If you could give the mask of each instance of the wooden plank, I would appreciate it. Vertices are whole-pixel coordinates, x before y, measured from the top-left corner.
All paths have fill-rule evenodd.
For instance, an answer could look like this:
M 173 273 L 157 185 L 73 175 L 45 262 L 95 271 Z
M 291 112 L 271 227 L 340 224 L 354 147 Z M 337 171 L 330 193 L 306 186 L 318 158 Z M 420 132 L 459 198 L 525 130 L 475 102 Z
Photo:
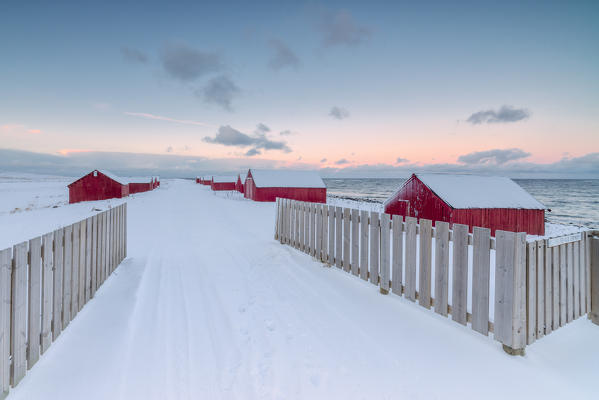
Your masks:
M 546 240 L 544 246 L 544 250 L 545 254 L 544 258 L 545 262 L 545 334 L 551 333 L 553 329 L 553 279 L 552 256 L 552 249 L 546 245 Z
M 392 217 L 392 274 L 391 278 L 392 280 L 392 292 L 401 296 L 402 292 L 403 276 L 403 224 L 402 217 L 394 214 Z
M 299 224 L 300 218 L 300 203 L 299 201 L 295 201 L 295 231 L 294 237 L 295 239 L 295 248 L 298 249 L 300 248 L 300 222 Z
M 335 265 L 335 206 L 328 206 L 328 224 L 330 228 L 328 232 L 329 232 L 328 239 L 328 259 L 327 261 L 328 265 Z
M 350 231 L 350 209 L 344 207 L 343 212 L 343 267 L 346 272 L 349 272 L 351 268 L 350 263 L 351 259 L 350 258 L 351 240 Z
M 72 300 L 73 276 L 74 272 L 73 263 L 74 258 L 73 255 L 73 225 L 69 225 L 64 228 L 64 237 L 63 241 L 64 249 L 63 264 L 64 262 L 63 273 L 63 281 L 62 285 L 63 289 L 63 298 L 62 302 L 63 306 L 63 313 L 62 320 L 63 324 L 62 329 L 64 330 L 68 325 L 71 320 L 76 314 L 76 307 L 72 306 L 73 298 Z M 73 316 L 71 316 L 71 310 L 75 308 Z
M 314 256 L 316 255 L 316 250 L 315 246 L 316 238 L 316 204 L 312 203 L 311 202 L 310 223 L 310 243 L 311 255 Z
M 11 299 L 12 271 L 12 249 L 8 248 L 0 251 L 0 388 L 3 395 L 7 396 L 10 386 L 10 353 Z
M 310 212 L 311 208 L 310 207 L 310 203 L 305 203 L 304 206 L 304 235 L 305 241 L 304 248 L 304 252 L 310 254 L 311 249 L 310 248 Z
M 355 209 L 351 209 L 351 221 L 352 237 L 351 239 L 352 243 L 351 266 L 351 271 L 354 276 L 358 276 L 359 272 L 359 210 Z
M 466 325 L 467 321 L 467 306 L 468 284 L 468 226 L 460 224 L 453 224 L 453 258 L 452 281 L 452 319 L 461 324 Z
M 560 279 L 560 247 L 552 247 L 552 270 L 553 274 L 552 285 L 552 293 L 553 305 L 552 309 L 553 331 L 560 327 L 560 288 L 561 284 Z
M 62 330 L 62 308 L 63 292 L 62 288 L 63 270 L 63 245 L 64 229 L 62 228 L 54 231 L 54 244 L 53 249 L 54 255 L 53 262 L 54 266 L 53 277 L 53 313 L 52 326 L 53 342 L 57 339 Z
M 379 213 L 372 211 L 370 213 L 370 271 L 369 269 L 370 277 L 370 282 L 373 284 L 378 285 L 379 277 L 379 264 L 380 244 L 379 237 L 380 233 L 379 218 Z
M 335 238 L 336 242 L 335 247 L 335 266 L 338 268 L 342 268 L 343 264 L 343 252 L 342 248 L 343 240 L 343 231 L 342 227 L 343 219 L 343 212 L 341 207 L 335 207 L 335 233 L 336 231 Z
M 28 242 L 23 242 L 13 246 L 13 263 L 12 268 L 11 291 L 11 347 L 12 363 L 11 384 L 13 387 L 17 385 L 25 375 L 27 370 L 27 311 L 28 304 L 27 297 L 27 276 L 28 254 Z
M 567 289 L 566 312 L 566 322 L 571 322 L 574 317 L 574 294 L 573 255 L 572 243 L 565 244 L 566 248 L 566 264 L 567 272 L 566 281 Z
M 591 234 L 585 233 L 585 251 L 586 280 L 586 294 L 587 292 L 586 301 L 587 313 L 594 311 L 599 311 L 599 310 L 592 310 L 592 296 L 598 293 L 598 290 L 592 291 L 592 283 L 590 282 L 596 283 L 592 280 L 599 274 L 594 273 L 591 269 L 591 265 L 594 261 L 593 255 L 596 250 L 592 247 L 591 243 L 596 243 L 594 238 L 591 240 Z M 599 302 L 597 302 L 593 304 L 599 304 Z M 599 287 L 598 285 L 593 287 Z
M 92 296 L 91 289 L 91 284 L 92 250 L 92 218 L 87 218 L 86 221 L 85 250 L 85 287 L 84 291 L 85 303 L 87 303 Z M 122 249 L 120 239 L 121 232 L 120 215 L 122 209 L 120 206 L 118 210 L 119 214 L 119 246 L 118 263 L 120 264 L 121 258 L 121 253 Z
M 435 312 L 444 316 L 448 316 L 448 292 L 449 270 L 449 223 L 440 221 L 435 221 L 435 301 L 434 308 Z
M 581 315 L 587 314 L 586 302 L 586 298 L 587 294 L 586 289 L 586 282 L 588 278 L 586 275 L 586 264 L 585 255 L 586 257 L 585 243 L 586 241 L 584 239 L 579 242 L 579 264 L 580 268 L 579 272 L 580 276 L 580 311 Z
M 54 267 L 53 258 L 53 240 L 54 242 L 53 232 L 44 235 L 42 238 L 43 249 L 42 254 L 42 261 L 43 265 L 42 274 L 42 289 L 41 312 L 41 354 L 44 354 L 51 344 L 52 340 L 52 327 L 53 305 L 53 301 L 52 297 L 53 293 L 53 271 Z
M 322 241 L 323 227 L 322 229 L 323 221 L 323 207 L 321 204 L 317 204 L 316 207 L 316 260 L 322 260 Z
M 80 255 L 79 251 L 80 243 L 80 233 L 81 227 L 79 222 L 72 225 L 72 259 L 71 294 L 71 303 L 70 303 L 73 319 L 77 314 L 80 309 L 79 296 L 79 283 L 80 281 L 79 276 L 80 272 L 79 265 L 79 259 Z M 63 308 L 67 307 L 63 301 Z M 66 286 L 63 286 L 63 287 L 66 292 Z M 65 249 L 65 255 L 66 253 L 66 247 Z
M 405 241 L 405 253 L 406 257 L 405 262 L 405 297 L 412 301 L 416 301 L 416 273 L 417 241 L 417 237 L 416 230 L 417 232 L 416 218 L 405 216 L 405 223 L 406 234 Z
M 382 293 L 387 294 L 390 289 L 391 269 L 390 262 L 391 255 L 390 233 L 390 215 L 382 212 L 380 222 L 380 289 Z
M 590 291 L 589 296 L 591 300 L 588 308 L 589 316 L 592 322 L 599 325 L 599 238 L 595 236 L 587 236 L 586 243 L 588 266 L 590 266 Z
M 86 303 L 85 296 L 85 282 L 87 281 L 87 277 L 85 276 L 87 268 L 87 253 L 86 255 L 87 245 L 86 241 L 87 239 L 87 220 L 84 219 L 83 221 L 79 222 L 79 310 L 81 310 Z M 115 242 L 115 256 L 116 258 L 117 252 L 117 247 Z M 117 224 L 115 223 L 114 229 L 116 235 Z M 116 217 L 116 209 L 114 213 Z
M 484 335 L 488 335 L 489 317 L 489 300 L 490 278 L 490 229 L 478 227 L 473 227 L 473 264 L 472 287 L 472 329 Z
M 527 242 L 527 318 L 527 344 L 532 344 L 536 339 L 536 299 L 537 293 L 536 289 L 537 275 L 536 266 L 537 268 L 536 243 L 532 242 Z
M 128 257 L 127 256 L 127 211 L 128 207 L 126 202 L 124 205 L 124 250 L 124 258 Z
M 305 246 L 304 225 L 304 211 L 305 203 L 301 202 L 299 204 L 299 234 L 298 232 L 299 238 L 299 250 L 304 251 Z
M 579 274 L 580 269 L 579 254 L 580 251 L 579 246 L 579 242 L 575 242 L 571 244 L 572 248 L 572 257 L 573 279 L 573 318 L 575 319 L 580 316 L 580 272 Z
M 537 252 L 536 250 L 537 258 L 537 299 L 536 308 L 537 324 L 536 337 L 540 338 L 544 336 L 545 328 L 545 243 L 542 239 L 535 242 Z
M 104 239 L 103 235 L 104 229 L 104 218 L 103 213 L 98 213 L 98 250 L 97 259 L 98 257 L 97 265 L 97 287 L 99 288 L 102 284 L 104 280 L 103 274 L 104 266 Z
M 368 212 L 363 210 L 360 213 L 360 276 L 363 280 L 367 280 L 368 278 L 369 242 L 369 231 Z
M 560 327 L 567 323 L 567 254 L 566 245 L 559 245 L 559 252 L 560 258 L 559 262 L 560 268 L 559 272 L 560 274 L 560 296 L 559 298 L 560 302 L 559 306 L 560 314 Z
M 91 257 L 91 263 L 90 278 L 91 280 L 90 285 L 91 297 L 94 297 L 97 287 L 97 223 L 98 225 L 97 215 L 93 215 L 91 222 L 92 231 L 91 244 L 91 251 L 90 249 Z
M 29 241 L 29 268 L 28 291 L 29 295 L 28 304 L 28 329 L 27 368 L 30 369 L 39 360 L 40 352 L 41 316 L 41 294 L 42 272 L 42 256 L 41 252 L 42 244 L 42 237 L 37 237 Z
M 495 278 L 494 330 L 494 339 L 508 346 L 512 346 L 512 325 L 514 290 L 514 273 L 515 251 L 515 233 L 506 231 L 496 230 L 496 255 Z
M 432 274 L 431 270 L 432 254 L 432 221 L 430 220 L 421 218 L 419 226 L 420 227 L 419 242 L 419 285 L 418 289 L 419 293 L 419 304 L 425 308 L 430 309 L 431 301 L 431 278 Z
M 328 241 L 329 229 L 334 229 L 331 227 L 329 227 L 329 218 L 328 214 L 329 212 L 329 208 L 325 203 L 322 207 L 322 240 L 321 249 L 322 253 L 321 260 L 324 263 L 328 263 L 329 256 L 328 249 Z
M 526 233 L 522 232 L 515 233 L 515 250 L 514 273 L 514 312 L 512 318 L 512 349 L 524 349 L 526 345 Z

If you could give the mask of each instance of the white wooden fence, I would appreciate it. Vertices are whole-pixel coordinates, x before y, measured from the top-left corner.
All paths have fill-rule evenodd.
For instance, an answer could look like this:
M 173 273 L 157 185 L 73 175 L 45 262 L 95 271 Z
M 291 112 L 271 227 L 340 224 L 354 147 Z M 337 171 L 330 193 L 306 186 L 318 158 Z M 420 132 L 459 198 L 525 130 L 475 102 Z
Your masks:
M 526 345 L 590 310 L 590 278 L 589 237 L 585 232 L 577 241 L 552 247 L 544 241 L 526 243 L 526 234 L 497 230 L 495 237 L 491 237 L 489 228 L 474 227 L 472 234 L 466 225 L 436 222 L 434 227 L 430 220 L 398 216 L 285 199 L 277 199 L 275 239 L 307 253 L 330 266 L 334 265 L 380 287 L 381 293 L 386 294 L 390 291 L 444 316 L 451 315 L 451 319 L 484 335 L 493 332 L 495 339 L 503 344 L 506 351 L 512 354 L 523 354 Z
M 8 393 L 10 386 L 15 387 L 29 370 L 56 339 L 87 302 L 94 296 L 95 292 L 126 256 L 127 250 L 127 205 L 126 203 L 68 226 L 0 251 L 0 383 L 4 396 Z

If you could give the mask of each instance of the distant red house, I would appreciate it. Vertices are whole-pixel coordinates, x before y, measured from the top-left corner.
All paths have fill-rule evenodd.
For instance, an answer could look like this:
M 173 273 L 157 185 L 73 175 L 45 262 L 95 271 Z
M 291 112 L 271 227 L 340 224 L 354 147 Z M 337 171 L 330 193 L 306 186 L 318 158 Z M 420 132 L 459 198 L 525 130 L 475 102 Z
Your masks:
M 133 194 L 143 192 L 150 191 L 155 188 L 154 183 L 154 178 L 129 178 L 129 184 L 128 182 L 129 190 L 129 194 Z
M 266 170 L 250 169 L 246 178 L 244 188 L 244 197 L 256 201 L 271 202 L 275 201 L 277 197 L 310 202 L 326 203 L 326 186 L 317 172 L 307 171 L 277 170 Z
M 546 207 L 511 179 L 503 177 L 441 174 L 413 174 L 384 204 L 384 211 L 389 214 L 399 215 L 468 225 L 471 231 L 473 226 L 490 228 L 493 236 L 497 229 L 516 232 L 524 232 L 535 235 L 544 235 L 545 231 L 544 212 Z
M 247 177 L 247 174 L 243 173 L 245 174 L 238 174 L 238 177 L 236 182 L 235 189 L 236 190 L 241 193 L 244 193 L 244 189 L 245 181 Z
M 69 191 L 69 203 L 75 203 L 85 201 L 92 201 L 127 197 L 129 194 L 129 187 L 127 183 L 117 176 L 107 171 L 101 170 L 95 170 L 68 185 Z
M 237 178 L 233 176 L 213 176 L 211 183 L 211 189 L 214 191 L 231 191 L 236 190 L 236 186 Z
M 204 185 L 211 186 L 212 184 L 212 177 L 208 176 L 207 176 L 200 178 L 200 183 Z
M 197 177 L 196 175 L 195 182 L 198 184 L 202 183 L 201 182 L 201 181 L 200 177 Z

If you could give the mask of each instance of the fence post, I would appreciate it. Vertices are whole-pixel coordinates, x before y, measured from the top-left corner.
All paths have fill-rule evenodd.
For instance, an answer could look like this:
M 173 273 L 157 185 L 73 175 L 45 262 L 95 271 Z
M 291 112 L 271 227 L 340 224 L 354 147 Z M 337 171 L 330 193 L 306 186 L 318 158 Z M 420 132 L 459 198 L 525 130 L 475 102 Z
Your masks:
M 591 286 L 590 291 L 591 305 L 589 317 L 593 323 L 599 325 L 599 236 L 591 236 L 590 241 L 590 278 Z
M 497 230 L 496 235 L 495 299 L 494 337 L 503 344 L 504 351 L 511 355 L 523 355 L 526 344 L 526 234 Z

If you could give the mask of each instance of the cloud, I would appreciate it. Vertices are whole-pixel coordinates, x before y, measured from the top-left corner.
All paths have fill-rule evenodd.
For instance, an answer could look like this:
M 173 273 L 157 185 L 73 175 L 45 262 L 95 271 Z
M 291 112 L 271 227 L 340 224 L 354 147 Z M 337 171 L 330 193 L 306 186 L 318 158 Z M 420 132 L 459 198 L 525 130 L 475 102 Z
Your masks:
M 181 43 L 175 44 L 171 43 L 166 45 L 162 50 L 161 54 L 161 58 L 163 69 L 172 77 L 184 81 L 192 81 L 207 74 L 221 71 L 224 67 L 219 54 L 211 52 L 203 52 Z
M 166 150 L 167 153 L 171 153 L 173 152 L 173 148 L 172 146 L 168 146 Z
M 327 162 L 327 158 L 322 158 L 320 161 L 320 163 L 324 163 Z
M 288 136 L 296 134 L 296 132 L 292 132 L 291 130 L 284 130 L 279 133 L 282 136 Z
M 273 39 L 268 43 L 274 52 L 271 58 L 268 63 L 271 68 L 275 70 L 279 70 L 286 67 L 290 67 L 296 69 L 300 66 L 300 60 L 296 55 L 286 44 L 281 41 L 277 39 Z
M 227 146 L 244 148 L 247 147 L 252 147 L 253 150 L 280 150 L 287 153 L 292 151 L 291 150 L 284 141 L 276 141 L 268 139 L 264 134 L 257 133 L 252 136 L 241 132 L 228 125 L 219 127 L 218 131 L 214 137 L 207 136 L 203 138 L 203 141 L 208 143 L 219 144 Z
M 6 124 L 0 126 L 0 132 L 3 132 L 13 134 L 41 134 L 43 130 L 33 128 L 29 128 L 26 126 L 22 124 Z
M 255 148 L 253 148 L 249 150 L 245 153 L 245 155 L 250 157 L 256 155 L 260 155 L 261 153 L 261 151 Z
M 256 127 L 256 133 L 267 133 L 271 131 L 271 129 L 266 125 L 262 123 L 258 123 Z
M 143 64 L 148 62 L 148 56 L 141 51 L 130 47 L 123 46 L 120 50 L 123 57 L 126 61 L 133 63 L 141 63 Z
M 351 163 L 347 160 L 348 159 L 343 158 L 338 160 L 334 163 L 337 165 L 343 165 Z
M 342 45 L 349 46 L 354 46 L 366 41 L 371 37 L 371 30 L 367 27 L 358 24 L 353 18 L 349 12 L 345 10 L 332 13 L 326 12 L 319 26 L 322 36 L 322 42 L 325 47 L 338 46 Z
M 532 154 L 517 148 L 512 148 L 510 149 L 495 149 L 484 151 L 474 152 L 463 155 L 458 158 L 458 162 L 466 164 L 491 164 L 500 165 L 509 162 L 526 158 Z
M 329 112 L 329 116 L 330 116 L 339 120 L 341 120 L 349 117 L 349 111 L 343 108 L 335 106 L 333 106 Z
M 217 105 L 228 111 L 232 111 L 232 107 L 231 104 L 234 98 L 240 91 L 236 84 L 227 77 L 223 75 L 210 79 L 202 90 L 196 91 L 196 95 L 201 96 L 206 103 L 212 103 Z
M 177 123 L 190 125 L 194 125 L 214 128 L 214 126 L 203 122 L 191 120 L 186 120 L 176 119 L 168 117 L 147 113 L 129 112 L 124 112 L 123 114 L 131 116 L 139 117 L 149 119 L 158 120 Z
M 399 157 L 396 159 L 396 163 L 398 164 L 401 164 L 409 162 L 409 160 L 405 158 Z
M 511 106 L 504 105 L 498 110 L 491 110 L 493 109 L 479 111 L 470 115 L 466 121 L 474 125 L 486 123 L 506 123 L 515 122 L 528 119 L 531 114 L 526 108 L 515 108 Z

